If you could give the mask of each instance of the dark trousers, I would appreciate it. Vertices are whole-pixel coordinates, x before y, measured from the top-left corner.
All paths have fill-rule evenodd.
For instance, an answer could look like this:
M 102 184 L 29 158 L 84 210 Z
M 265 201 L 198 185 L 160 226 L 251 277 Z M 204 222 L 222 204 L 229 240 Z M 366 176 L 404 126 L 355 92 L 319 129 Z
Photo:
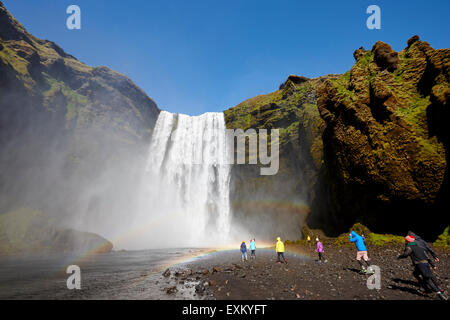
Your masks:
M 413 275 L 418 281 L 421 286 L 426 289 L 430 289 L 436 292 L 440 291 L 439 286 L 438 280 L 437 279 L 430 268 L 430 265 L 427 263 L 423 263 L 419 264 L 416 264 L 413 273 Z
M 256 257 L 255 250 L 251 250 L 251 257 L 254 258 Z
M 286 262 L 286 260 L 284 256 L 284 253 L 282 252 L 277 252 L 277 262 L 282 262 Z M 283 261 L 281 261 L 280 257 L 281 259 L 282 257 Z
M 318 252 L 319 260 L 320 261 L 325 259 L 322 252 Z

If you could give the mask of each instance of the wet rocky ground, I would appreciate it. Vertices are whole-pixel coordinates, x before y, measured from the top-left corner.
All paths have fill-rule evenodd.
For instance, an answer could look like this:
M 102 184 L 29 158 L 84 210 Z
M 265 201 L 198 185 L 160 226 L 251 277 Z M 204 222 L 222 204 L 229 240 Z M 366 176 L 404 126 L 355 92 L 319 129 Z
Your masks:
M 166 300 L 179 299 L 218 299 L 249 300 L 253 299 L 292 300 L 317 300 L 322 299 L 343 300 L 365 300 L 376 299 L 399 300 L 429 300 L 436 299 L 435 294 L 428 294 L 420 290 L 412 273 L 413 268 L 409 259 L 397 260 L 397 256 L 402 252 L 403 246 L 377 247 L 369 247 L 369 254 L 372 264 L 381 267 L 381 290 L 367 288 L 368 275 L 359 274 L 359 264 L 355 261 L 356 251 L 353 247 L 337 247 L 325 246 L 326 263 L 317 263 L 315 250 L 307 246 L 296 246 L 288 245 L 286 255 L 289 264 L 276 264 L 276 255 L 274 249 L 257 249 L 256 259 L 242 262 L 239 249 L 225 251 L 178 249 L 169 249 L 123 252 L 116 252 L 89 257 L 80 261 L 67 257 L 63 259 L 38 258 L 34 259 L 11 260 L 3 259 L 0 264 L 0 299 L 162 299 Z M 440 257 L 436 273 L 447 296 L 449 291 L 450 251 L 437 250 Z M 81 271 L 81 290 L 69 290 L 66 284 L 68 277 L 66 266 L 70 264 L 80 265 Z
M 276 264 L 276 255 L 273 249 L 259 249 L 255 260 L 241 262 L 239 250 L 216 252 L 169 269 L 160 276 L 165 285 L 160 289 L 166 293 L 167 299 L 220 299 L 243 300 L 247 299 L 292 300 L 298 299 L 315 300 L 370 300 L 374 299 L 389 300 L 427 300 L 438 299 L 434 293 L 426 293 L 418 285 L 412 274 L 413 269 L 410 259 L 397 260 L 397 256 L 402 252 L 403 246 L 368 247 L 369 255 L 372 264 L 380 267 L 381 277 L 381 289 L 369 289 L 367 285 L 368 275 L 359 274 L 359 266 L 355 259 L 356 251 L 353 247 L 325 247 L 326 263 L 317 263 L 315 250 L 307 246 L 294 246 L 290 245 L 285 255 L 288 260 L 288 264 Z M 449 276 L 450 266 L 450 251 L 437 249 L 440 259 L 435 272 L 446 294 L 450 288 Z

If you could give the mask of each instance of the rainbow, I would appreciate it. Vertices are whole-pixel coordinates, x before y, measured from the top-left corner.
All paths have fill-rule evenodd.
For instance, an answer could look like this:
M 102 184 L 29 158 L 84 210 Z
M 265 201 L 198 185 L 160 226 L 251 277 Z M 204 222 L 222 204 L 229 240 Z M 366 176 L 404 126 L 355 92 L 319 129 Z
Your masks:
M 239 209 L 246 209 L 270 211 L 283 211 L 301 215 L 305 217 L 309 214 L 310 208 L 304 201 L 290 201 L 266 200 L 252 201 L 237 201 L 232 203 L 232 207 Z M 196 254 L 189 254 L 182 258 L 177 259 L 168 264 L 160 267 L 161 269 L 172 268 L 178 265 L 186 263 L 195 259 L 211 255 L 220 252 L 238 250 L 235 248 L 239 248 L 239 244 L 234 243 L 227 246 L 218 248 L 210 248 L 202 249 Z M 147 223 L 143 224 L 136 228 L 128 230 L 127 232 L 110 240 L 114 244 L 118 244 L 128 239 L 133 238 L 145 233 L 154 228 L 158 228 L 166 217 L 158 217 Z M 91 256 L 98 253 L 103 245 L 98 245 L 100 246 L 91 249 L 73 261 L 73 264 L 81 263 Z M 264 242 L 257 250 L 268 250 L 272 245 Z M 311 256 L 292 252 L 288 254 L 295 255 L 305 258 L 309 258 Z
M 266 200 L 250 201 L 236 201 L 232 203 L 232 207 L 239 209 L 247 209 L 279 211 L 281 210 L 284 211 L 300 214 L 305 216 L 310 213 L 310 209 L 309 205 L 302 201 L 290 201 L 270 200 L 264 199 Z

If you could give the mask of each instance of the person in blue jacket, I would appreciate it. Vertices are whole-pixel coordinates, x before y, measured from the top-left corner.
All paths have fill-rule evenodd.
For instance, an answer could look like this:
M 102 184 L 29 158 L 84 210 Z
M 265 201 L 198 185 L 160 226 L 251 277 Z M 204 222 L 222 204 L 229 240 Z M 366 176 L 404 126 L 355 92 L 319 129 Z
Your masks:
M 256 257 L 255 253 L 256 249 L 256 246 L 255 239 L 251 239 L 253 240 L 250 240 L 250 243 L 249 248 L 251 252 L 251 259 L 255 259 Z
M 370 264 L 367 252 L 367 249 L 364 240 L 365 239 L 356 233 L 357 232 L 352 231 L 349 235 L 349 239 L 351 243 L 355 243 L 355 245 L 357 250 L 357 254 L 356 259 L 360 265 L 361 267 L 361 273 L 367 273 L 367 271 L 361 259 L 362 258 L 366 264 L 369 269 L 370 265 Z
M 242 262 L 247 261 L 247 249 L 245 241 L 242 241 L 240 248 L 241 253 L 242 257 Z

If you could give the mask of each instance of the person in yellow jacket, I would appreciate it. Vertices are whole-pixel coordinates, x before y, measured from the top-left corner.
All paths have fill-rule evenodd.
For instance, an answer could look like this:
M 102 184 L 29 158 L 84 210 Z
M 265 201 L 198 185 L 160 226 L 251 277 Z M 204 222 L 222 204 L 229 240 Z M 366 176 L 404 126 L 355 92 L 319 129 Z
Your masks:
M 284 261 L 284 263 L 288 264 L 287 263 L 287 261 L 284 256 L 285 249 L 284 247 L 284 243 L 282 242 L 280 237 L 277 237 L 276 249 L 277 255 L 277 263 L 279 264 Z M 282 262 L 280 258 L 283 258 L 283 260 Z

